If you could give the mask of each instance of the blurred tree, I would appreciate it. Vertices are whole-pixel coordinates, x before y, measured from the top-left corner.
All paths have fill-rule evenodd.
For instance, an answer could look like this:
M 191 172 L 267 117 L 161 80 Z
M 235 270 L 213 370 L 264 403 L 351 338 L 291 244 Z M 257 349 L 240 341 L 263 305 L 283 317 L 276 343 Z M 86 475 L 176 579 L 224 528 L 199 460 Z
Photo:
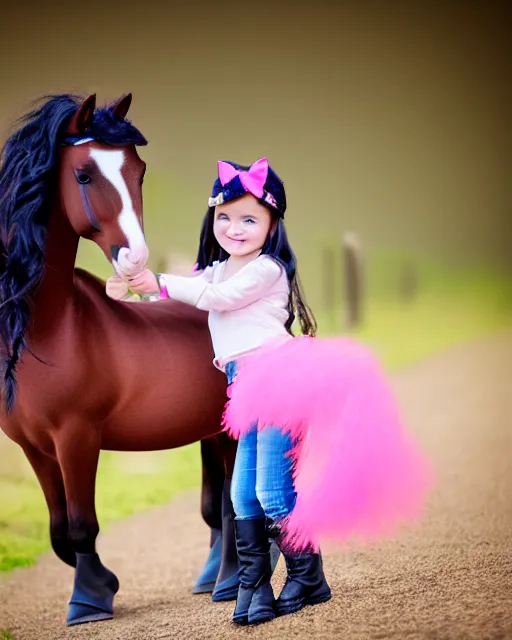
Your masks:
M 361 246 L 358 238 L 356 234 L 352 232 L 347 232 L 343 235 L 342 246 L 342 260 L 344 275 L 344 284 L 345 316 L 344 329 L 349 330 L 361 324 L 363 317 L 363 300 L 364 296 L 363 269 L 363 260 Z

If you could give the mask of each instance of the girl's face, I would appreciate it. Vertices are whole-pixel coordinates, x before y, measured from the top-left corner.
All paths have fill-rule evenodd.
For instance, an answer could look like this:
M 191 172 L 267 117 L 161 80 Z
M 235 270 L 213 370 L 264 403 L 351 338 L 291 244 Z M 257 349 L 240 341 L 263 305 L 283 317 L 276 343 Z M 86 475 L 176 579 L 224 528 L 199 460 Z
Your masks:
M 246 194 L 240 198 L 215 207 L 213 230 L 216 239 L 220 246 L 231 256 L 248 258 L 253 256 L 257 257 L 266 241 L 272 225 L 272 217 L 270 211 L 264 206 L 251 194 Z

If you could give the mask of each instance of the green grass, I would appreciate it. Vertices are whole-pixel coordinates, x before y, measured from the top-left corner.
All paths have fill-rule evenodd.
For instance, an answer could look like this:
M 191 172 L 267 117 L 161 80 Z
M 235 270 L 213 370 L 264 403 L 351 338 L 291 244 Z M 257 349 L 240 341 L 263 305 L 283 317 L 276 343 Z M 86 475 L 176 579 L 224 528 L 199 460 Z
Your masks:
M 0 631 L 0 640 L 16 640 L 15 636 L 11 633 L 9 631 L 1 630 Z
M 201 477 L 199 444 L 195 444 L 177 450 L 156 452 L 133 453 L 101 452 L 98 472 L 96 497 L 98 517 L 103 531 L 112 522 L 157 505 L 164 504 L 179 492 L 198 485 Z M 48 530 L 48 513 L 41 490 L 33 473 L 19 448 L 6 438 L 0 437 L 0 455 L 5 462 L 0 472 L 0 491 L 2 498 L 0 505 L 0 572 L 33 564 L 37 556 L 50 548 Z
M 369 303 L 366 310 L 367 319 L 361 328 L 354 332 L 355 336 L 368 343 L 373 347 L 387 367 L 392 370 L 411 364 L 425 357 L 484 335 L 512 326 L 510 315 L 499 313 L 493 308 L 480 305 L 478 300 L 462 299 L 451 309 L 440 310 L 438 297 L 427 293 L 421 295 L 404 310 L 401 305 L 376 300 Z
M 381 254 L 370 260 L 366 267 L 366 279 L 369 283 L 367 299 L 363 308 L 363 321 L 361 326 L 351 332 L 354 336 L 371 345 L 378 354 L 387 368 L 391 370 L 405 366 L 440 351 L 484 335 L 512 327 L 512 275 L 485 266 L 461 267 L 440 264 L 417 256 L 414 262 L 417 275 L 418 285 L 417 294 L 407 301 L 401 299 L 397 283 L 399 270 L 406 258 L 398 254 Z M 319 325 L 319 336 L 341 332 L 343 327 L 342 303 L 338 299 L 331 309 L 317 314 Z
M 368 299 L 364 311 L 364 323 L 353 334 L 368 343 L 377 351 L 387 368 L 396 369 L 459 343 L 512 326 L 512 277 L 489 268 L 446 266 L 418 256 L 413 257 L 419 285 L 417 295 L 407 303 L 400 299 L 397 284 L 399 271 L 406 257 L 403 253 L 373 257 L 367 265 Z M 180 491 L 199 485 L 201 476 L 199 445 L 195 445 L 168 452 L 134 453 L 101 452 L 97 486 L 97 508 L 102 532 L 112 522 L 168 501 Z M 47 509 L 38 484 L 20 449 L 0 434 L 0 572 L 32 564 L 39 554 L 49 549 Z M 334 300 L 331 309 L 317 314 L 321 335 L 337 333 L 342 329 L 341 300 Z

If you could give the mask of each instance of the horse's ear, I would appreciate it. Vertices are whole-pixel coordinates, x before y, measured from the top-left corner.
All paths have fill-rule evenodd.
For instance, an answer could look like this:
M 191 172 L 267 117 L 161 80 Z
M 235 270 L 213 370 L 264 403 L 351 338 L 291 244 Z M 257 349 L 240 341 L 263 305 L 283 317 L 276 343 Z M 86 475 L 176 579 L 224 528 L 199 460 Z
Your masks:
M 111 109 L 113 114 L 117 117 L 123 119 L 126 115 L 130 107 L 132 99 L 132 93 L 126 93 L 121 96 L 114 104 Z
M 73 135 L 82 134 L 92 122 L 94 112 L 96 105 L 96 94 L 93 94 L 86 97 L 71 119 L 67 129 L 67 132 Z

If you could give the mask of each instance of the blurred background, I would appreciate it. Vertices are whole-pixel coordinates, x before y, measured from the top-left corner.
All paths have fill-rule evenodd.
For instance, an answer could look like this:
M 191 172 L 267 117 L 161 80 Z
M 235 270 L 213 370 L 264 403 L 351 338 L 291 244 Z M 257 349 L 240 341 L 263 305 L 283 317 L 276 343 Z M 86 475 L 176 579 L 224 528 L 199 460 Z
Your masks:
M 288 198 L 287 227 L 308 300 L 318 316 L 321 335 L 350 330 L 377 350 L 390 370 L 401 367 L 450 346 L 512 325 L 512 227 L 510 179 L 512 90 L 510 80 L 510 2 L 448 2 L 266 2 L 137 2 L 43 3 L 20 0 L 2 8 L 0 54 L 4 71 L 0 103 L 0 137 L 5 141 L 14 123 L 42 93 L 97 93 L 99 103 L 110 102 L 128 90 L 134 94 L 129 117 L 150 141 L 139 153 L 149 165 L 144 189 L 146 234 L 151 252 L 150 266 L 161 270 L 193 264 L 202 220 L 219 158 L 249 164 L 264 155 L 285 182 Z M 98 497 L 102 524 L 168 498 L 174 490 L 199 483 L 198 448 L 163 454 L 104 454 L 101 464 Z M 39 551 L 48 547 L 45 514 L 41 494 L 21 456 L 1 456 L 0 569 L 30 563 Z M 113 270 L 93 243 L 81 242 L 78 264 L 106 278 Z M 0 447 L 14 447 L 3 437 Z

